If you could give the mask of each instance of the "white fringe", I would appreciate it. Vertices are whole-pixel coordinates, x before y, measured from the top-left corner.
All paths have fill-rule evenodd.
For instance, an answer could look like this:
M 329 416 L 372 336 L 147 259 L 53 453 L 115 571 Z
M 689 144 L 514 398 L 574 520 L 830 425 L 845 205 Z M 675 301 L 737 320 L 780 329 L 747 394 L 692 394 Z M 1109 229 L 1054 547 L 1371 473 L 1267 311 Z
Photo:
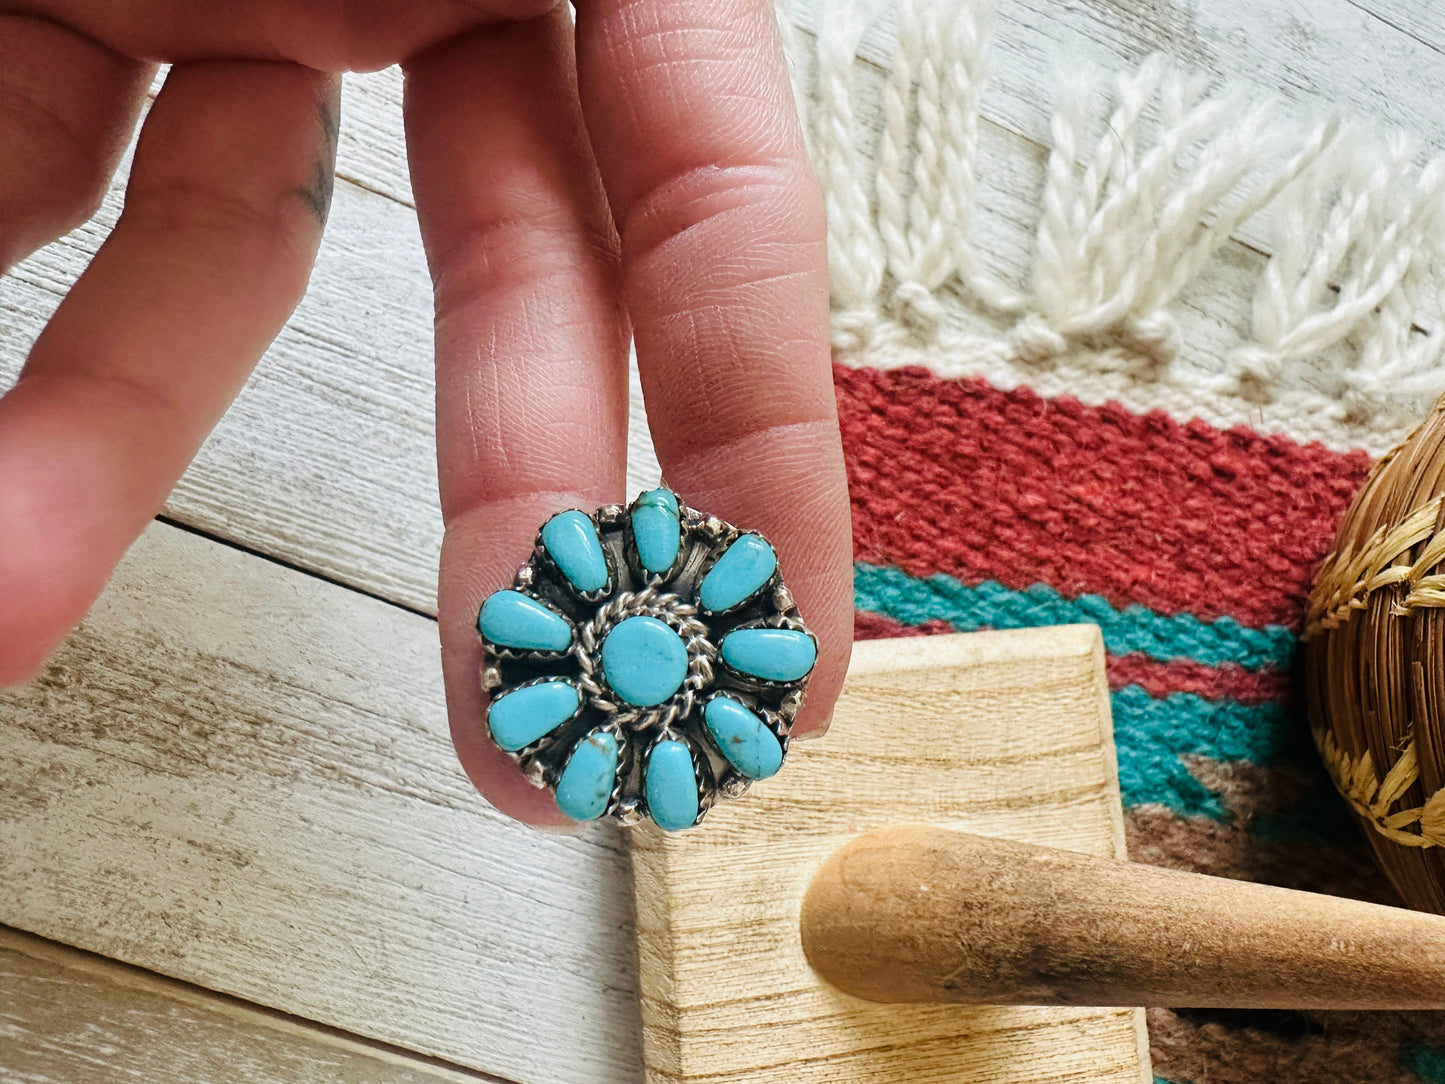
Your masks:
M 813 36 L 800 34 L 783 0 L 780 9 L 812 153 L 827 195 L 835 354 L 845 363 L 875 365 L 934 346 L 952 350 L 986 370 L 1049 371 L 1153 384 L 1166 399 L 1234 401 L 1256 414 L 1268 407 L 1331 415 L 1349 426 L 1402 425 L 1445 386 L 1445 156 L 1426 163 L 1403 138 L 1383 148 L 1360 127 L 1331 118 L 1310 127 L 1289 119 L 1277 103 L 1241 88 L 1213 89 L 1153 56 L 1133 73 L 1111 79 L 1080 72 L 1063 91 L 1053 120 L 1029 284 L 1011 287 L 986 270 L 970 242 L 982 91 L 986 82 L 992 5 L 968 0 L 897 0 L 897 41 L 875 102 L 854 65 L 860 42 L 879 12 L 859 2 L 829 3 Z M 1217 373 L 1180 363 L 1179 299 L 1239 230 L 1258 215 L 1275 228 L 1271 254 L 1258 281 L 1250 329 Z M 997 342 L 979 339 L 977 319 L 979 313 L 1000 328 Z M 881 117 L 877 133 L 861 121 L 865 114 Z
M 1234 352 L 1224 387 L 1267 401 L 1289 360 L 1318 354 L 1353 336 L 1359 347 L 1353 364 L 1340 373 L 1346 410 L 1368 417 L 1385 408 L 1392 395 L 1435 394 L 1445 383 L 1441 380 L 1445 278 L 1445 156 L 1418 168 L 1414 147 L 1398 137 L 1386 151 L 1368 156 L 1356 152 L 1370 143 L 1363 137 L 1341 140 L 1342 152 L 1320 163 L 1286 194 L 1281 220 L 1283 236 L 1262 277 L 1254 303 L 1253 341 Z M 1428 332 L 1415 331 L 1414 319 L 1432 308 L 1427 294 L 1433 277 L 1436 294 Z

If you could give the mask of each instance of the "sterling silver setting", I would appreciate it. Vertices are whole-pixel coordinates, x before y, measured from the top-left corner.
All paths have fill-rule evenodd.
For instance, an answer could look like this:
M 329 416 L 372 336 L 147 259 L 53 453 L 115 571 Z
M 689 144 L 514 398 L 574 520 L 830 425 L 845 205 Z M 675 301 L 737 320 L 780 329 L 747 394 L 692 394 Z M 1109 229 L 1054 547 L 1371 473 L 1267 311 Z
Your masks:
M 651 819 L 670 831 L 699 824 L 718 800 L 742 795 L 756 778 L 769 776 L 781 765 L 817 654 L 816 639 L 801 618 L 765 538 L 685 505 L 666 489 L 642 493 L 631 506 L 609 505 L 589 514 L 566 511 L 568 534 L 545 541 L 548 523 L 539 530 L 531 557 L 518 572 L 510 589 L 490 596 L 477 617 L 484 656 L 481 682 L 490 699 L 485 726 L 494 743 L 516 761 L 533 785 L 553 791 L 563 812 L 577 821 L 607 817 L 628 825 Z M 677 556 L 665 571 L 648 570 L 639 552 L 638 532 L 646 530 L 653 562 L 658 565 L 656 528 L 676 508 Z M 540 684 L 549 687 L 510 706 L 545 702 L 554 715 L 566 710 L 575 689 L 577 709 L 558 721 L 545 711 L 497 710 L 507 697 Z M 675 633 L 682 647 L 644 620 L 613 641 L 612 663 L 604 663 L 604 645 L 624 621 L 650 617 Z M 667 650 L 658 666 L 641 649 L 628 654 L 639 626 Z M 730 633 L 786 629 L 786 634 L 743 635 L 724 658 L 724 642 Z M 702 586 L 717 569 L 709 599 L 732 603 L 711 611 L 702 601 Z M 540 622 L 554 639 L 544 648 L 525 631 Z M 589 527 L 606 563 L 606 583 L 598 589 L 596 553 Z M 718 569 L 718 562 L 744 536 L 738 558 Z M 656 697 L 636 692 L 660 682 Z M 563 633 L 555 618 L 566 622 L 566 649 L 560 646 Z M 643 507 L 647 518 L 634 527 L 634 514 Z M 761 577 L 772 554 L 772 573 Z M 682 677 L 668 694 L 674 672 Z M 730 702 L 708 707 L 718 697 Z

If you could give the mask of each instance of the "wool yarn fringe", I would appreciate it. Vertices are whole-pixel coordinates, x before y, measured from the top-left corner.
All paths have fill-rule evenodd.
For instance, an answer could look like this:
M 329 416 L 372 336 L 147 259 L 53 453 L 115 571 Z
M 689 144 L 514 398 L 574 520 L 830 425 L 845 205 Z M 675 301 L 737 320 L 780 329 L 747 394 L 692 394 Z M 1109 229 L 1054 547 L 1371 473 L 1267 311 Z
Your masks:
M 1210 401 L 1215 420 L 1226 422 L 1286 401 L 1292 415 L 1317 413 L 1326 423 L 1383 432 L 1410 423 L 1445 386 L 1445 155 L 1428 159 L 1403 135 L 1382 140 L 1360 123 L 1333 116 L 1305 124 L 1255 88 L 1211 85 L 1154 55 L 1129 74 L 1075 73 L 1060 90 L 1039 195 L 1031 265 L 1022 283 L 991 269 L 971 242 L 981 121 L 993 14 L 990 2 L 900 0 L 884 9 L 852 1 L 811 13 L 782 0 L 780 18 L 811 154 L 823 184 L 828 211 L 835 357 L 846 364 L 886 367 L 912 363 L 919 350 L 950 353 L 954 360 L 928 366 L 944 375 L 980 374 L 1006 386 L 1026 382 L 1040 390 L 1049 369 L 1108 379 L 1109 392 L 1131 406 L 1130 385 L 1155 385 L 1143 406 L 1190 407 Z M 1176 317 L 1180 297 L 1245 225 L 1269 238 L 1245 335 L 1212 369 L 1179 363 L 1186 350 Z M 857 58 L 864 35 L 880 19 L 897 29 L 881 84 Z M 993 335 L 979 335 L 978 313 L 992 321 Z

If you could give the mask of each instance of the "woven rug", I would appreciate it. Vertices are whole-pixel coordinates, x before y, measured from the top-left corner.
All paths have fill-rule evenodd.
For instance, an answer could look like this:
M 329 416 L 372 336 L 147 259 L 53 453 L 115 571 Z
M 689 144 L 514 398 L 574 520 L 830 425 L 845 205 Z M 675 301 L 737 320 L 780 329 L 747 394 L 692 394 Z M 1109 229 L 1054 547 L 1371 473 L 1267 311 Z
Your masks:
M 1415 424 L 1445 383 L 1445 160 L 1337 117 L 1301 122 L 1256 90 L 1210 87 L 1156 58 L 1121 76 L 1085 76 L 1061 89 L 1047 150 L 1023 148 L 983 120 L 990 14 L 977 4 L 905 2 L 876 20 L 847 6 L 818 21 L 806 10 L 784 13 L 785 38 L 830 216 L 836 389 L 851 483 L 859 639 L 1074 622 L 1098 623 L 1106 644 L 1130 851 L 1133 860 L 1388 902 L 1392 895 L 1318 763 L 1291 686 L 1306 591 L 1346 505 L 1375 459 Z M 1152 1010 L 1149 1021 L 1156 1078 L 1176 1084 L 1283 1082 L 1445 1082 L 1445 1015 Z

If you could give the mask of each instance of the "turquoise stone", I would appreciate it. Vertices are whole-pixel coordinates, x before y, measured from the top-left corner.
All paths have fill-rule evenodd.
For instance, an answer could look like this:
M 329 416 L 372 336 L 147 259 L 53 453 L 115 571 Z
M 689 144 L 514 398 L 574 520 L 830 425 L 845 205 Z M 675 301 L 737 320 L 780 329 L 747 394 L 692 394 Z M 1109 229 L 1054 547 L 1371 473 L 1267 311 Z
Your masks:
M 681 685 L 687 674 L 688 660 L 686 646 L 676 632 L 661 620 L 646 616 L 634 616 L 621 621 L 607 633 L 601 648 L 601 664 L 608 684 L 616 694 L 629 703 L 639 706 L 653 706 L 669 699 Z
M 743 628 L 729 633 L 721 640 L 720 653 L 724 661 L 735 670 L 771 681 L 784 682 L 798 680 L 810 672 L 816 660 L 816 645 L 810 636 L 800 631 L 778 628 Z
M 533 598 L 515 590 L 501 590 L 486 598 L 479 615 L 478 628 L 484 638 L 494 644 L 517 649 L 560 652 L 569 649 L 573 633 L 566 620 Z
M 492 738 L 499 747 L 509 752 L 521 749 L 555 729 L 574 715 L 580 706 L 581 696 L 578 687 L 563 679 L 554 679 L 516 689 L 493 701 L 488 708 L 487 719 Z
M 595 820 L 605 812 L 614 787 L 620 752 L 617 738 L 609 732 L 598 730 L 590 733 L 577 745 L 559 779 L 555 793 L 558 808 L 569 818 L 579 821 Z
M 754 594 L 771 578 L 777 567 L 777 560 L 773 547 L 758 534 L 743 534 L 732 543 L 703 578 L 699 591 L 699 601 L 704 608 L 715 613 L 732 608 Z
M 669 739 L 656 743 L 649 755 L 646 767 L 645 792 L 648 810 L 653 820 L 664 830 L 675 831 L 689 827 L 696 821 L 699 810 L 698 786 L 690 749 L 684 742 Z
M 783 753 L 780 741 L 763 720 L 738 701 L 725 697 L 716 697 L 707 702 L 704 715 L 707 729 L 718 749 L 734 768 L 749 779 L 764 779 L 776 773 L 782 765 Z
M 667 572 L 676 561 L 680 544 L 680 530 L 679 507 L 675 496 L 664 487 L 642 493 L 634 503 L 631 515 L 632 532 L 641 564 L 649 572 L 660 574 Z
M 580 592 L 595 592 L 605 587 L 609 579 L 608 567 L 593 521 L 583 513 L 574 510 L 560 513 L 552 517 L 542 528 L 541 538 L 548 554 L 573 586 Z

